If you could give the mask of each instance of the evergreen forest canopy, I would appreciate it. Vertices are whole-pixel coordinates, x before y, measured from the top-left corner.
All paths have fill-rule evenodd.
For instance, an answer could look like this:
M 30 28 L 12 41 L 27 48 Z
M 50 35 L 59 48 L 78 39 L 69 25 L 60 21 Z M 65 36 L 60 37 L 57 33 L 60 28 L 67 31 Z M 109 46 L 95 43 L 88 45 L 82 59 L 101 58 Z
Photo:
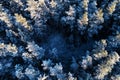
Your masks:
M 0 0 L 0 80 L 120 80 L 120 0 Z

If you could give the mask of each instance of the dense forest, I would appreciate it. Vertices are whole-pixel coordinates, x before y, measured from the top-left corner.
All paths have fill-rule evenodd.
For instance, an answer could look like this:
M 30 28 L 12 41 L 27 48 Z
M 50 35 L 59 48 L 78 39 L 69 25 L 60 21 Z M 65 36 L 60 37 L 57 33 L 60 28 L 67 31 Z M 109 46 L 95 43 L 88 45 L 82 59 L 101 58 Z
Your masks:
M 120 80 L 120 0 L 0 0 L 0 80 Z

